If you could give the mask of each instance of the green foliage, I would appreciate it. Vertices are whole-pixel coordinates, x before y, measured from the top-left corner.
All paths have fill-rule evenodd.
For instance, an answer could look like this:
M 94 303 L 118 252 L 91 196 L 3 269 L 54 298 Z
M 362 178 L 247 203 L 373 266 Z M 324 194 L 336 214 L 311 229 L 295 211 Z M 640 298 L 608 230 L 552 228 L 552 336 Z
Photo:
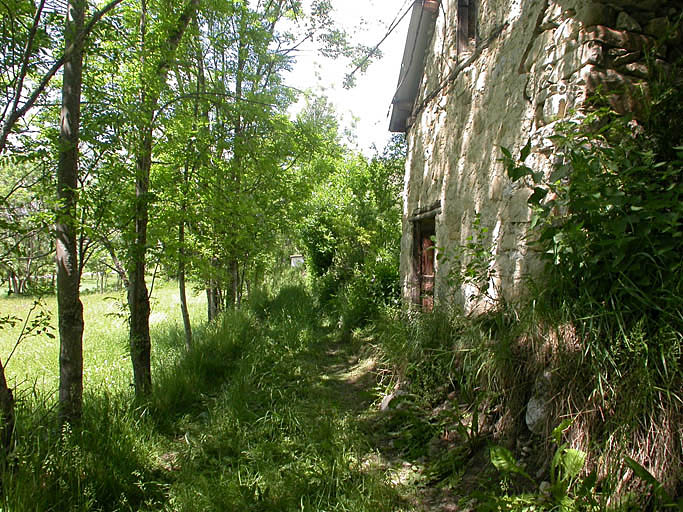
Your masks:
M 400 509 L 400 498 L 381 470 L 366 466 L 363 458 L 370 449 L 360 424 L 354 421 L 359 407 L 356 394 L 348 395 L 349 385 L 333 370 L 347 355 L 330 360 L 329 350 L 334 338 L 328 338 L 310 292 L 303 286 L 291 284 L 280 287 L 276 294 L 254 294 L 259 300 L 243 309 L 225 312 L 210 326 L 195 328 L 196 343 L 188 353 L 183 350 L 182 332 L 172 328 L 155 330 L 155 364 L 158 368 L 154 391 L 146 402 L 134 402 L 128 387 L 111 389 L 97 388 L 86 394 L 82 427 L 59 429 L 53 403 L 38 392 L 21 396 L 14 465 L 2 468 L 3 494 L 2 507 L 12 510 L 188 510 L 258 510 L 262 511 L 327 510 L 387 511 Z
M 629 457 L 625 457 L 625 461 L 628 467 L 633 471 L 635 475 L 649 485 L 651 490 L 651 505 L 654 510 L 664 509 L 679 510 L 683 507 L 683 498 L 679 497 L 677 501 L 671 496 L 667 492 L 664 487 L 648 470 L 635 460 Z
M 491 445 L 489 449 L 490 462 L 502 473 L 507 474 L 519 474 L 533 482 L 533 480 L 524 469 L 524 468 L 519 465 L 516 460 L 513 453 L 508 449 L 502 446 L 496 445 Z
M 618 314 L 630 324 L 646 318 L 647 330 L 656 330 L 662 322 L 683 325 L 683 285 L 680 256 L 683 251 L 683 181 L 683 143 L 680 126 L 664 133 L 659 126 L 665 119 L 670 120 L 683 100 L 680 88 L 672 85 L 653 99 L 649 116 L 642 126 L 630 117 L 617 115 L 606 107 L 596 109 L 579 122 L 569 121 L 560 125 L 554 139 L 561 162 L 549 177 L 543 177 L 522 163 L 528 154 L 529 144 L 523 150 L 518 165 L 506 149 L 503 158 L 511 180 L 531 179 L 535 188 L 528 201 L 534 212 L 532 226 L 538 233 L 536 241 L 548 258 L 558 294 L 601 306 Z
M 397 140 L 386 148 L 384 154 L 368 160 L 361 156 L 341 158 L 334 162 L 329 176 L 315 189 L 306 215 L 300 223 L 301 240 L 306 250 L 307 264 L 314 278 L 314 286 L 321 302 L 333 304 L 345 330 L 364 323 L 371 317 L 380 305 L 396 303 L 399 297 L 398 272 L 400 233 L 400 210 L 399 195 L 405 155 L 403 143 Z
M 139 410 L 130 405 L 129 397 L 118 397 L 103 391 L 95 396 L 86 396 L 81 429 L 73 429 L 67 425 L 60 429 L 50 401 L 40 395 L 29 402 L 20 402 L 17 412 L 16 446 L 7 465 L 2 468 L 3 493 L 1 502 L 4 508 L 17 511 L 42 510 L 92 510 L 113 509 L 111 504 L 119 502 L 120 510 L 140 510 L 159 502 L 165 486 L 160 480 L 150 458 L 151 432 L 149 423 Z
M 523 181 L 535 190 L 528 199 L 532 210 L 532 238 L 545 255 L 549 273 L 536 303 L 557 311 L 577 327 L 586 369 L 586 380 L 606 402 L 627 395 L 633 397 L 628 407 L 617 407 L 610 426 L 647 424 L 652 416 L 653 404 L 661 404 L 665 408 L 678 407 L 683 372 L 680 363 L 683 350 L 683 259 L 683 132 L 680 115 L 683 93 L 677 82 L 679 66 L 673 66 L 670 72 L 651 77 L 650 99 L 641 98 L 645 113 L 638 119 L 617 114 L 606 106 L 603 98 L 595 98 L 595 109 L 582 120 L 559 123 L 555 139 L 558 163 L 550 176 L 542 176 L 523 163 L 529 153 L 530 143 L 522 150 L 519 162 L 505 149 L 503 159 L 510 179 Z
M 452 249 L 438 248 L 437 258 L 440 262 L 448 264 L 448 288 L 457 291 L 464 289 L 471 290 L 470 295 L 464 298 L 469 302 L 480 298 L 486 298 L 492 301 L 498 295 L 495 290 L 489 290 L 496 271 L 492 264 L 494 257 L 487 243 L 489 229 L 481 224 L 481 215 L 476 211 L 471 228 L 471 234 L 467 236 L 465 245 L 455 245 Z
M 8 292 L 21 295 L 37 295 L 51 290 L 52 282 L 44 277 L 54 272 L 52 253 L 54 244 L 51 237 L 51 226 L 54 221 L 50 209 L 54 204 L 54 194 L 50 192 L 50 180 L 40 160 L 33 162 L 18 158 L 3 157 L 0 161 L 0 271 L 2 283 L 6 285 Z
M 599 503 L 595 495 L 596 475 L 594 471 L 584 478 L 580 478 L 586 459 L 586 452 L 570 448 L 561 441 L 563 431 L 570 425 L 572 421 L 565 421 L 553 430 L 552 438 L 556 446 L 550 465 L 551 481 L 548 487 L 541 486 L 539 493 L 507 494 L 491 496 L 486 500 L 489 504 L 484 510 L 519 510 L 520 504 L 524 503 L 526 511 L 557 510 L 561 512 L 586 511 L 596 511 L 605 509 Z M 535 486 L 535 481 L 519 464 L 511 451 L 502 446 L 492 445 L 490 449 L 490 461 L 502 475 L 521 475 Z M 494 503 L 496 508 L 490 508 Z
M 608 497 L 615 503 L 612 510 L 635 510 L 650 503 L 670 503 L 664 495 L 655 499 L 633 481 L 629 484 L 638 490 L 621 502 L 611 495 L 624 474 L 621 465 L 624 452 L 655 458 L 636 440 L 647 432 L 658 432 L 657 437 L 674 435 L 672 442 L 677 443 L 678 436 L 653 418 L 659 410 L 675 415 L 680 401 L 680 350 L 657 356 L 647 346 L 679 347 L 673 332 L 663 330 L 655 337 L 646 337 L 643 331 L 608 332 L 587 326 L 587 355 L 573 346 L 564 346 L 565 339 L 559 334 L 576 312 L 571 308 L 548 311 L 542 297 L 534 297 L 534 301 L 523 307 L 506 304 L 477 318 L 437 310 L 429 315 L 386 310 L 371 331 L 380 351 L 383 368 L 390 369 L 390 377 L 381 383 L 386 394 L 398 388 L 406 395 L 398 395 L 392 402 L 385 428 L 397 436 L 392 441 L 406 457 L 427 457 L 425 475 L 441 486 L 449 486 L 477 501 L 476 510 L 591 511 L 606 510 Z M 553 375 L 552 393 L 555 397 L 549 407 L 560 415 L 579 415 L 585 424 L 578 426 L 563 422 L 549 437 L 555 447 L 550 454 L 538 444 L 531 455 L 525 453 L 524 466 L 504 444 L 529 435 L 522 416 L 540 361 Z M 657 469 L 671 488 L 680 474 L 677 455 L 672 460 L 660 461 Z M 500 475 L 473 468 L 487 443 L 489 459 Z M 591 439 L 590 445 L 577 450 L 562 440 L 570 427 L 572 439 Z M 609 359 L 599 359 L 596 348 L 614 344 L 603 356 L 617 358 L 620 373 L 615 373 Z M 433 454 L 426 448 L 446 436 L 452 443 Z M 546 459 L 548 466 L 544 484 L 536 474 Z M 641 476 L 654 492 L 665 485 Z M 598 473 L 606 470 L 608 477 L 598 480 Z M 474 484 L 471 471 L 481 472 Z M 568 409 L 564 397 L 573 403 Z M 605 334 L 606 340 L 593 338 Z

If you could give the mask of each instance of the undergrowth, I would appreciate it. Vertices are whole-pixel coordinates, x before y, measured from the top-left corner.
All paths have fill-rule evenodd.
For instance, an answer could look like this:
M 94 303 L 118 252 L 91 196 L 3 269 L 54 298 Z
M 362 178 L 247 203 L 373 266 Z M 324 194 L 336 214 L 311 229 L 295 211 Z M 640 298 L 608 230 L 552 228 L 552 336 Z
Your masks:
M 429 314 L 390 310 L 374 326 L 376 345 L 386 369 L 383 388 L 395 397 L 386 422 L 388 430 L 397 432 L 396 444 L 405 457 L 426 461 L 432 486 L 454 489 L 464 503 L 477 503 L 476 510 L 652 510 L 680 506 L 683 420 L 680 397 L 683 380 L 680 333 L 669 327 L 646 337 L 640 329 L 610 333 L 620 357 L 619 373 L 591 349 L 592 337 L 606 334 L 567 306 L 560 308 L 536 300 L 523 306 L 504 305 L 479 317 L 464 317 L 456 313 L 438 310 Z M 545 418 L 539 429 L 530 432 L 524 417 L 530 397 L 537 396 L 545 403 Z M 670 344 L 672 353 L 648 354 L 646 346 Z
M 176 353 L 156 369 L 153 394 L 145 401 L 135 401 L 131 391 L 97 389 L 86 395 L 82 422 L 79 426 L 59 428 L 53 397 L 35 394 L 19 399 L 14 451 L 1 470 L 2 510 L 73 510 L 284 511 L 288 510 L 373 511 L 404 510 L 399 494 L 380 471 L 363 465 L 363 457 L 372 449 L 354 418 L 364 404 L 342 397 L 344 386 L 320 364 L 330 359 L 326 352 L 336 339 L 332 330 L 321 325 L 324 317 L 307 290 L 299 285 L 284 285 L 276 295 L 260 294 L 246 309 L 226 312 L 213 324 L 196 331 L 196 345 L 187 354 L 177 350 L 183 341 L 177 332 L 157 333 L 157 354 Z

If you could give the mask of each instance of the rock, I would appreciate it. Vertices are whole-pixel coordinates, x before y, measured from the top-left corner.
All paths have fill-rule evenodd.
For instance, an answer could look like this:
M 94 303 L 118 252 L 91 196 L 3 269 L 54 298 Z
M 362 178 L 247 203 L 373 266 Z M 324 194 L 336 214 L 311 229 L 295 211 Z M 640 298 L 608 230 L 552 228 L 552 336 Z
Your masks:
M 541 494 L 548 495 L 550 494 L 551 484 L 547 481 L 543 481 L 539 486 L 539 491 Z
M 652 36 L 656 37 L 656 38 L 664 36 L 667 32 L 669 28 L 669 19 L 666 17 L 659 17 L 650 20 L 645 28 L 645 33 Z
M 630 75 L 642 78 L 649 78 L 649 69 L 645 64 L 637 62 L 633 62 L 625 65 L 624 68 L 625 72 Z
M 642 56 L 642 52 L 630 52 L 624 49 L 611 48 L 608 52 L 608 56 L 614 66 L 619 67 L 635 62 L 639 61 Z
M 625 11 L 621 11 L 617 17 L 616 28 L 629 31 L 636 32 L 641 32 L 642 28 L 640 24 L 632 17 L 627 13 Z
M 535 475 L 537 479 L 541 479 L 546 473 L 547 469 L 547 463 L 548 462 L 544 463 L 542 467 L 537 470 Z
M 614 22 L 613 9 L 605 4 L 599 3 L 586 2 L 577 7 L 576 15 L 576 19 L 580 21 L 584 26 L 597 25 L 610 25 Z
M 543 433 L 548 413 L 547 404 L 550 399 L 552 374 L 548 370 L 536 379 L 532 398 L 529 400 L 525 417 L 526 424 L 530 431 L 537 434 Z
M 397 390 L 384 397 L 381 402 L 380 407 L 380 411 L 384 411 L 388 410 L 392 401 L 396 398 L 407 394 L 401 390 Z
M 596 25 L 585 29 L 580 35 L 581 42 L 594 41 L 599 41 L 609 47 L 622 48 L 631 51 L 640 51 L 652 45 L 653 40 L 646 36 L 622 30 L 617 30 L 606 26 Z
M 537 434 L 541 434 L 543 430 L 547 412 L 545 401 L 534 396 L 529 400 L 525 417 L 526 424 L 530 431 Z

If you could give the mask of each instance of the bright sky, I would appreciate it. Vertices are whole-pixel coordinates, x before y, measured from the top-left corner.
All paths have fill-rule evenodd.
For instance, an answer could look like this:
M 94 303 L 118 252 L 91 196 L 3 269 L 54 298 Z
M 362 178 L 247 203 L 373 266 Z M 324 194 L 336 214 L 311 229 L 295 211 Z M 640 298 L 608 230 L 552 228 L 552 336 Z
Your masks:
M 396 87 L 410 17 L 409 14 L 380 46 L 383 56 L 373 62 L 365 73 L 356 72 L 356 86 L 348 90 L 343 88 L 344 76 L 352 70 L 349 63 L 331 60 L 315 54 L 312 49 L 302 52 L 293 71 L 286 78 L 287 84 L 303 90 L 312 89 L 314 93 L 325 95 L 333 103 L 342 122 L 342 127 L 350 130 L 355 136 L 355 145 L 369 156 L 373 143 L 380 151 L 390 137 L 388 113 Z M 340 26 L 348 30 L 356 42 L 372 48 L 385 36 L 390 24 L 412 4 L 412 0 L 331 0 L 334 10 L 333 17 Z

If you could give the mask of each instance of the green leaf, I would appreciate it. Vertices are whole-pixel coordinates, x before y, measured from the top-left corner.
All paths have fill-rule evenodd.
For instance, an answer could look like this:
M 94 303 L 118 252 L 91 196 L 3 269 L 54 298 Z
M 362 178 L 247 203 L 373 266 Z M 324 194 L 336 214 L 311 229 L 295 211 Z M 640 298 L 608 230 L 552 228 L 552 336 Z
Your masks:
M 548 195 L 548 190 L 540 187 L 535 187 L 532 195 L 528 198 L 528 203 L 532 205 L 540 205 L 540 202 Z
M 630 467 L 637 476 L 646 482 L 652 485 L 656 488 L 661 487 L 661 483 L 645 468 L 635 460 L 627 456 L 626 455 L 625 460 L 626 464 Z
M 569 419 L 564 419 L 558 426 L 554 428 L 551 434 L 555 443 L 559 446 L 561 442 L 562 433 L 571 425 L 573 420 Z
M 571 166 L 567 165 L 560 166 L 550 175 L 549 180 L 552 184 L 569 176 L 571 172 Z
M 517 464 L 511 451 L 502 446 L 496 445 L 492 445 L 490 448 L 490 458 L 493 465 L 501 472 L 516 472 L 521 469 Z
M 525 176 L 533 174 L 532 170 L 528 167 L 524 166 L 512 167 L 511 165 L 508 169 L 508 175 L 513 182 Z
M 586 457 L 586 453 L 580 450 L 574 449 L 566 449 L 562 456 L 562 463 L 565 478 L 569 478 L 572 479 L 577 477 L 581 471 L 584 465 Z
M 577 491 L 577 495 L 583 497 L 588 497 L 591 493 L 595 486 L 597 482 L 597 474 L 594 469 L 591 473 L 584 478 L 578 490 Z
M 500 471 L 504 473 L 514 473 L 519 474 L 532 481 L 534 481 L 523 468 L 518 465 L 511 451 L 504 447 L 497 445 L 491 445 L 489 449 L 490 457 L 492 464 Z
M 527 144 L 521 149 L 520 156 L 520 161 L 524 162 L 529 155 L 531 151 L 531 138 L 529 138 Z

